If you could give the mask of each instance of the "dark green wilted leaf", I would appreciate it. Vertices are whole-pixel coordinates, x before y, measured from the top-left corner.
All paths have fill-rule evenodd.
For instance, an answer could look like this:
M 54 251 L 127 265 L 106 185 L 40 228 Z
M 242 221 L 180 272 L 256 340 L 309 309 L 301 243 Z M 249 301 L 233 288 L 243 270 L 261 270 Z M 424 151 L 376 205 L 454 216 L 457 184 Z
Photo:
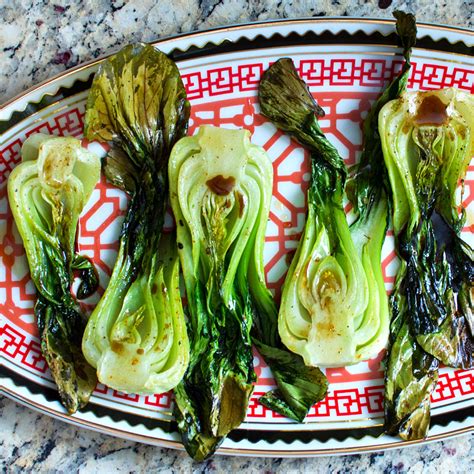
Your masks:
M 278 388 L 260 397 L 259 402 L 278 413 L 302 423 L 314 404 L 323 399 L 326 395 L 328 384 L 326 377 L 319 368 L 306 366 L 302 358 L 296 354 L 290 352 L 279 343 L 280 347 L 269 346 L 260 342 L 254 337 L 255 345 L 271 369 Z
M 268 118 L 279 128 L 288 133 L 303 145 L 316 153 L 321 160 L 325 161 L 339 172 L 343 180 L 345 179 L 346 169 L 343 161 L 334 147 L 325 137 L 318 124 L 318 117 L 324 116 L 324 112 L 314 99 L 305 83 L 299 77 L 291 59 L 283 58 L 275 62 L 263 75 L 259 85 L 259 101 L 262 112 Z

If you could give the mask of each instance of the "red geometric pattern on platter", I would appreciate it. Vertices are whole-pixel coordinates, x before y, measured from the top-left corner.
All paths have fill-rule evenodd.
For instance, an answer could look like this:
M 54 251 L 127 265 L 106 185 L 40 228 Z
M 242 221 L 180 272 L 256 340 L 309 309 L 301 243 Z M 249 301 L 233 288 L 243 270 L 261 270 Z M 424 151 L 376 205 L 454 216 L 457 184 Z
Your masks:
M 166 393 L 160 394 L 148 395 L 144 397 L 144 403 L 149 406 L 170 409 L 172 405 L 172 392 L 168 392 Z
M 0 185 L 0 273 L 0 291 L 0 313 L 13 320 L 30 334 L 37 336 L 36 326 L 33 322 L 33 306 L 36 299 L 35 289 L 31 280 L 22 242 L 14 223 L 8 203 L 7 190 L 6 185 Z
M 23 365 L 32 369 L 38 373 L 45 374 L 48 369 L 46 362 L 42 355 L 40 345 L 36 341 L 30 339 L 27 343 L 27 337 L 22 333 L 11 326 L 7 322 L 4 325 L 0 327 L 0 352 L 4 356 L 16 361 Z
M 384 59 L 359 58 L 355 59 L 338 58 L 304 59 L 296 63 L 299 74 L 312 87 L 331 86 L 342 86 L 381 87 L 393 78 L 399 71 L 402 65 L 402 61 L 388 61 Z M 235 66 L 213 67 L 182 74 L 183 81 L 190 100 L 219 96 L 235 92 L 246 92 L 256 90 L 261 76 L 269 63 L 256 62 Z M 474 71 L 469 68 L 417 62 L 412 62 L 412 67 L 408 87 L 423 90 L 437 89 L 445 87 L 455 87 L 474 93 Z
M 330 390 L 324 399 L 312 407 L 307 416 L 308 419 L 327 417 L 340 417 L 361 415 L 365 414 L 378 415 L 383 411 L 383 398 L 384 388 L 382 384 L 377 386 L 367 386 L 360 389 L 356 388 L 348 389 Z M 258 398 L 262 396 L 265 392 L 253 392 L 249 405 L 248 418 L 271 418 L 278 419 L 284 417 L 262 405 L 258 402 Z
M 20 138 L 16 138 L 12 140 L 0 150 L 0 184 L 6 179 L 13 168 L 19 162 L 20 152 L 22 144 L 22 140 Z
M 83 122 L 84 112 L 82 108 L 74 107 L 58 115 L 55 115 L 52 119 L 45 122 L 42 122 L 38 125 L 28 130 L 25 135 L 27 137 L 35 133 L 42 133 L 61 136 L 66 135 L 78 137 L 82 135 L 84 126 Z
M 364 87 L 383 86 L 397 74 L 403 62 L 380 59 L 362 59 L 324 58 L 322 59 L 304 59 L 296 63 L 299 74 L 310 86 L 357 86 Z M 206 96 L 213 97 L 231 93 L 256 91 L 261 75 L 269 63 L 257 62 L 248 64 L 204 69 L 182 74 L 183 82 L 187 90 L 188 98 L 192 101 Z M 472 69 L 442 64 L 435 64 L 412 62 L 412 67 L 407 87 L 423 90 L 437 89 L 445 87 L 455 87 L 474 93 L 474 73 Z M 48 121 L 43 122 L 26 132 L 26 136 L 38 132 L 61 135 L 81 136 L 83 127 L 83 111 L 78 108 L 71 108 Z M 22 139 L 16 138 L 0 150 L 0 183 L 5 180 L 13 166 L 18 162 Z
M 376 416 L 383 414 L 384 385 L 375 385 L 358 388 L 338 389 L 334 390 L 330 388 L 326 397 L 321 401 L 312 407 L 308 414 L 307 419 L 326 417 L 341 417 L 368 414 Z M 462 370 L 440 374 L 437 386 L 431 396 L 431 402 L 434 404 L 447 401 L 459 397 L 474 394 L 474 371 Z M 283 418 L 280 414 L 276 413 L 260 404 L 258 400 L 265 392 L 255 391 L 251 398 L 247 417 L 262 418 Z
M 438 383 L 431 397 L 432 402 L 443 401 L 456 397 L 457 394 L 464 395 L 468 395 L 474 393 L 474 372 L 467 370 L 457 370 L 454 378 L 445 373 L 439 375 Z
M 384 385 L 377 386 L 365 386 L 361 392 L 357 389 L 350 389 L 329 391 L 328 395 L 320 402 L 313 407 L 308 414 L 308 418 L 330 416 L 334 413 L 337 416 L 346 416 L 361 415 L 364 413 L 373 414 L 383 412 L 383 403 Z
M 237 128 L 245 127 L 252 133 L 254 141 L 264 147 L 272 158 L 274 173 L 273 200 L 266 240 L 266 274 L 269 285 L 278 297 L 286 269 L 300 235 L 306 212 L 305 192 L 308 184 L 309 160 L 306 152 L 274 128 L 257 112 L 255 94 L 259 78 L 268 63 L 253 63 L 186 73 L 183 77 L 192 105 L 190 134 L 203 124 Z M 361 150 L 360 123 L 376 94 L 372 91 L 388 81 L 400 69 L 400 63 L 376 59 L 326 59 L 303 60 L 296 64 L 301 75 L 311 86 L 359 86 L 359 91 L 317 91 L 317 98 L 327 114 L 320 122 L 322 128 L 336 146 L 348 164 L 354 164 Z M 7 200 L 6 186 L 0 186 L 0 313 L 7 320 L 0 328 L 0 353 L 34 373 L 48 377 L 49 372 L 40 351 L 33 316 L 35 293 L 29 274 L 22 244 L 13 222 Z M 99 272 L 102 289 L 106 284 L 116 256 L 118 231 L 127 203 L 124 194 L 107 184 L 102 178 L 85 210 L 79 225 L 79 250 L 92 258 Z M 327 377 L 334 388 L 325 399 L 311 409 L 309 418 L 381 413 L 383 387 L 377 384 L 382 376 L 381 355 L 357 366 L 327 370 Z M 80 136 L 83 126 L 84 104 L 80 104 L 36 122 L 20 136 L 14 136 L 0 148 L 0 184 L 20 159 L 20 150 L 24 138 L 34 132 Z M 418 63 L 413 67 L 409 85 L 417 89 L 434 89 L 451 85 L 472 92 L 474 72 L 451 64 L 447 66 Z M 432 399 L 436 402 L 474 393 L 473 372 L 458 371 L 441 375 Z M 258 382 L 247 416 L 257 418 L 280 417 L 256 402 L 263 386 L 271 386 L 274 382 L 271 373 L 259 355 L 255 352 L 255 366 Z M 118 402 L 170 409 L 170 393 L 141 397 L 119 393 L 99 384 L 96 393 L 107 394 Z M 394 283 L 396 258 L 392 246 L 388 245 L 382 264 L 386 284 Z M 464 185 L 463 206 L 469 206 L 474 199 L 474 167 L 470 166 Z M 204 103 L 200 99 L 211 96 L 223 99 Z M 97 298 L 86 301 L 85 308 L 91 310 Z M 472 233 L 474 222 L 468 222 L 464 231 Z M 378 385 L 362 387 L 360 383 L 369 380 Z M 339 389 L 341 383 L 353 384 L 350 389 Z M 223 95 L 240 92 L 238 98 Z M 394 236 L 389 233 L 387 243 Z
M 118 249 L 118 233 L 123 218 L 125 214 L 128 201 L 124 193 L 106 183 L 106 178 L 102 175 L 87 206 L 80 219 L 78 233 L 78 249 L 80 253 L 86 255 L 93 260 L 100 277 L 100 285 L 98 293 L 102 295 L 112 271 Z M 84 305 L 87 309 L 92 310 L 96 302 L 93 298 L 89 303 Z M 112 225 L 116 231 L 111 235 Z

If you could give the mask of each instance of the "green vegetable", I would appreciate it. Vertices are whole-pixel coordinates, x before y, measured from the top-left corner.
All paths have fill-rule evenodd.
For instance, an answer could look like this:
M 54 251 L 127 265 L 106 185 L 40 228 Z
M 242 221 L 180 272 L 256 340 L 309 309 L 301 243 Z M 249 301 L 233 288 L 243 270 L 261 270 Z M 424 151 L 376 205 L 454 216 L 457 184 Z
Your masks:
M 80 141 L 74 138 L 51 137 L 43 134 L 35 134 L 27 139 L 22 148 L 22 162 L 12 172 L 8 181 L 9 201 L 15 221 L 24 244 L 32 278 L 37 290 L 38 297 L 35 307 L 35 314 L 41 340 L 41 348 L 58 388 L 62 403 L 71 414 L 86 404 L 96 384 L 95 373 L 83 357 L 80 346 L 86 320 L 71 292 L 74 270 L 78 270 L 82 279 L 78 292 L 78 297 L 86 297 L 95 291 L 98 281 L 93 267 L 86 258 L 75 254 L 75 242 L 78 219 L 100 176 L 100 159 L 81 147 Z
M 118 53 L 102 63 L 94 79 L 88 99 L 85 121 L 85 134 L 88 139 L 112 142 L 112 149 L 103 166 L 107 178 L 131 196 L 120 238 L 119 252 L 108 287 L 91 316 L 84 335 L 82 347 L 85 357 L 97 370 L 98 380 L 115 389 L 137 393 L 157 393 L 169 390 L 177 384 L 185 372 L 189 357 L 188 342 L 178 283 L 178 263 L 171 243 L 163 241 L 162 233 L 168 190 L 167 174 L 168 158 L 174 143 L 186 133 L 189 113 L 189 105 L 179 72 L 173 61 L 150 45 L 137 44 L 127 46 Z
M 255 377 L 250 333 L 255 302 L 250 291 L 252 284 L 263 285 L 262 250 L 272 188 L 272 166 L 263 150 L 250 144 L 248 131 L 228 130 L 211 127 L 201 127 L 197 135 L 181 139 L 174 147 L 169 161 L 170 198 L 177 225 L 178 245 L 185 283 L 190 316 L 191 358 L 189 368 L 183 380 L 175 390 L 175 414 L 185 447 L 194 460 L 202 460 L 211 455 L 230 431 L 240 425 L 245 416 Z M 268 299 L 268 291 L 262 294 Z
M 411 49 L 416 41 L 416 21 L 413 15 L 395 11 L 397 33 L 403 46 L 405 62 L 399 74 L 389 85 L 375 102 L 363 124 L 363 150 L 359 161 L 351 171 L 351 177 L 347 184 L 346 190 L 353 207 L 356 217 L 350 228 L 352 238 L 364 268 L 368 282 L 369 302 L 365 310 L 358 318 L 358 343 L 357 352 L 361 360 L 373 357 L 386 347 L 389 333 L 389 306 L 381 265 L 381 253 L 388 223 L 388 201 L 386 189 L 389 189 L 388 178 L 384 163 L 378 124 L 378 117 L 381 109 L 388 101 L 398 98 L 405 91 L 411 67 L 410 59 Z
M 472 296 L 474 277 L 473 251 L 459 236 L 465 220 L 464 211 L 459 215 L 455 193 L 458 182 L 463 178 L 474 150 L 474 100 L 472 96 L 454 88 L 430 92 L 405 93 L 401 98 L 384 105 L 379 116 L 379 125 L 385 162 L 388 170 L 393 196 L 393 223 L 398 253 L 402 261 L 392 299 L 393 322 L 387 368 L 385 406 L 387 432 L 399 434 L 403 439 L 418 439 L 426 436 L 430 417 L 430 396 L 437 379 L 439 362 L 453 367 L 470 368 L 474 365 L 473 349 Z
M 368 284 L 362 260 L 352 240 L 342 203 L 346 172 L 344 161 L 320 129 L 317 118 L 325 114 L 314 100 L 305 84 L 298 76 L 291 59 L 280 59 L 266 71 L 260 84 L 260 103 L 262 111 L 276 126 L 294 137 L 311 152 L 312 175 L 308 195 L 308 213 L 305 228 L 284 283 L 279 318 L 279 331 L 282 341 L 289 349 L 302 356 L 306 364 L 312 366 L 343 366 L 360 361 L 359 349 L 367 340 L 359 330 L 360 315 L 366 310 L 369 296 Z

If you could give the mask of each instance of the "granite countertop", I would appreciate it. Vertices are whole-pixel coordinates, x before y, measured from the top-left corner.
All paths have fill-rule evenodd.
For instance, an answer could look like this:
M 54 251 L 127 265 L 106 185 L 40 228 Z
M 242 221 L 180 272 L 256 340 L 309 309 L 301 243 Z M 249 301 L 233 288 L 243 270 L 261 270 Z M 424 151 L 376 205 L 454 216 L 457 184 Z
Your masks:
M 474 24 L 473 1 L 452 0 L 448 2 L 372 0 L 368 1 L 307 0 L 283 1 L 261 0 L 165 0 L 158 2 L 150 0 L 120 1 L 90 0 L 73 2 L 12 0 L 0 3 L 0 104 L 29 87 L 75 65 L 116 50 L 122 45 L 134 41 L 149 41 L 169 35 L 212 27 L 267 19 L 332 15 L 375 17 L 391 17 L 391 10 L 398 8 L 415 13 L 419 21 L 441 23 L 471 28 Z M 194 463 L 182 452 L 148 446 L 115 438 L 72 426 L 25 408 L 4 397 L 0 397 L 0 468 L 2 472 L 74 471 L 89 472 L 138 472 L 142 471 L 191 472 L 223 471 L 290 472 L 466 472 L 474 465 L 474 437 L 470 435 L 422 446 L 373 454 L 307 459 L 275 459 L 217 456 L 203 464 Z

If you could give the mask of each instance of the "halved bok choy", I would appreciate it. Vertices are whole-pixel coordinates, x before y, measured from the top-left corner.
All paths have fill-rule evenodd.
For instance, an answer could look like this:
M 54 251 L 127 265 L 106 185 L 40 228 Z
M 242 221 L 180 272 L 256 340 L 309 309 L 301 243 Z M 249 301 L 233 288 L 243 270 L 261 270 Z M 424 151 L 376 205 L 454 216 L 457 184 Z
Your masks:
M 304 82 L 299 77 L 290 59 L 281 59 L 270 67 L 261 80 L 259 95 L 262 111 L 277 127 L 290 134 L 311 152 L 311 179 L 308 191 L 308 209 L 307 222 L 284 284 L 279 319 L 279 329 L 281 337 L 286 346 L 303 357 L 307 365 L 329 367 L 351 365 L 375 356 L 385 347 L 388 339 L 389 317 L 388 304 L 381 266 L 381 253 L 387 226 L 387 201 L 385 172 L 377 123 L 378 112 L 387 101 L 397 97 L 406 87 L 411 49 L 416 39 L 416 27 L 413 15 L 396 12 L 397 31 L 403 45 L 406 62 L 397 78 L 390 84 L 373 106 L 364 124 L 364 147 L 360 162 L 356 165 L 348 184 L 348 192 L 357 218 L 349 228 L 343 208 L 343 197 L 347 171 L 343 160 L 321 130 L 317 118 L 325 115 L 312 96 Z
M 188 365 L 189 347 L 179 289 L 179 265 L 173 245 L 161 234 L 168 201 L 168 186 L 167 171 L 169 154 L 176 141 L 186 134 L 189 106 L 178 69 L 173 61 L 150 45 L 136 44 L 123 48 L 120 52 L 103 62 L 95 76 L 88 98 L 85 122 L 85 134 L 88 139 L 109 142 L 112 148 L 102 165 L 106 178 L 131 196 L 121 233 L 118 255 L 107 289 L 90 317 L 84 336 L 82 346 L 84 354 L 91 365 L 97 368 L 98 380 L 114 389 L 140 394 L 165 392 L 173 388 L 181 379 Z
M 342 203 L 347 171 L 343 160 L 321 130 L 317 119 L 325 114 L 310 93 L 306 85 L 299 77 L 291 60 L 284 58 L 274 63 L 264 74 L 260 84 L 259 97 L 262 113 L 278 127 L 295 138 L 311 152 L 311 179 L 308 191 L 308 211 L 306 224 L 296 252 L 285 279 L 279 315 L 279 333 L 284 344 L 291 350 L 300 355 L 308 366 L 342 366 L 358 362 L 358 318 L 366 309 L 368 301 L 368 283 L 361 258 L 352 240 Z
M 260 149 L 251 145 L 247 132 L 208 127 L 200 127 L 198 135 L 181 139 L 173 149 L 169 164 L 170 197 L 177 228 L 177 240 L 185 284 L 190 318 L 189 327 L 191 354 L 189 367 L 183 380 L 175 389 L 175 415 L 185 448 L 194 459 L 203 460 L 213 453 L 229 432 L 240 425 L 244 418 L 255 381 L 251 337 L 253 303 L 249 291 L 248 268 L 253 259 L 255 235 L 265 226 L 268 211 L 269 193 L 267 186 L 261 187 L 263 177 L 271 176 L 271 165 Z
M 406 92 L 400 99 L 389 102 L 382 109 L 379 116 L 379 127 L 384 157 L 390 180 L 393 205 L 393 223 L 397 251 L 402 261 L 392 298 L 391 340 L 387 364 L 385 402 L 385 425 L 389 433 L 398 434 L 404 439 L 419 439 L 426 436 L 430 419 L 430 396 L 437 382 L 440 362 L 448 366 L 467 369 L 474 367 L 472 299 L 474 280 L 473 249 L 459 237 L 465 221 L 465 210 L 460 211 L 455 190 L 465 174 L 474 151 L 474 99 L 472 95 L 455 89 L 445 89 L 440 91 Z
M 13 169 L 8 181 L 9 202 L 15 222 L 24 245 L 32 279 L 37 291 L 37 299 L 34 310 L 41 342 L 41 349 L 58 389 L 61 401 L 70 414 L 86 405 L 97 382 L 94 369 L 86 362 L 81 350 L 81 342 L 86 324 L 86 319 L 71 291 L 74 270 L 79 271 L 81 279 L 77 292 L 78 298 L 84 298 L 96 291 L 98 280 L 94 268 L 88 259 L 75 253 L 75 243 L 78 219 L 100 177 L 100 158 L 82 147 L 80 140 L 70 137 L 54 137 L 43 134 L 33 134 L 24 142 L 22 149 L 22 162 Z

